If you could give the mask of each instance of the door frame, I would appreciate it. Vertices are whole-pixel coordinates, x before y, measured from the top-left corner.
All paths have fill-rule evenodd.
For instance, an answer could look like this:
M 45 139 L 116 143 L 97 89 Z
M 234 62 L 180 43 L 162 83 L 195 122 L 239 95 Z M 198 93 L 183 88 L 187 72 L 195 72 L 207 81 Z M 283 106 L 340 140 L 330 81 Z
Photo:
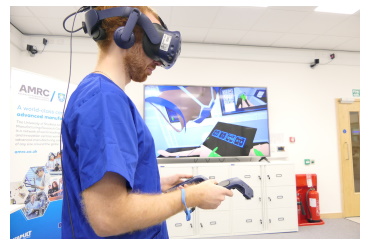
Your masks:
M 338 143 L 341 174 L 342 194 L 342 206 L 343 210 L 342 217 L 351 217 L 360 216 L 360 192 L 355 192 L 354 184 L 353 179 L 353 167 L 352 144 L 350 128 L 349 112 L 357 112 L 356 108 L 358 104 L 359 118 L 360 116 L 360 99 L 355 99 L 353 103 L 341 103 L 341 99 L 336 99 L 337 114 L 338 136 Z M 347 133 L 342 132 L 345 129 L 349 129 Z

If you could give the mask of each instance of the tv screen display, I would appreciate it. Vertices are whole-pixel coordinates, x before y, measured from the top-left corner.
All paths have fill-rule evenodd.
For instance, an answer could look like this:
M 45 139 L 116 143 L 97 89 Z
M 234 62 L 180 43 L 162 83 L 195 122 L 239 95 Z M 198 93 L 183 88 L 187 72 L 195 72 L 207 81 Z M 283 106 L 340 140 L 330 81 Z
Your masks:
M 222 87 L 200 86 L 144 85 L 144 119 L 154 139 L 157 158 L 210 157 L 230 157 L 253 156 L 270 157 L 267 87 Z

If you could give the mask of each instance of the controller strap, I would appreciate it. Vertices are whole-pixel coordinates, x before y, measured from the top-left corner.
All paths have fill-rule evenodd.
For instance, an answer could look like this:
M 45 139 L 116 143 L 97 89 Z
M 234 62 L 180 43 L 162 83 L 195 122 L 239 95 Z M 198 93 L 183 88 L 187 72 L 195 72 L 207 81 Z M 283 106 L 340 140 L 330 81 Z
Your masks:
M 186 195 L 185 189 L 181 189 L 182 199 L 181 197 L 182 202 L 185 207 L 184 212 L 185 210 L 186 216 L 186 220 L 189 221 L 190 221 L 191 217 L 191 214 L 192 210 L 191 212 L 189 208 L 188 210 L 185 199 Z

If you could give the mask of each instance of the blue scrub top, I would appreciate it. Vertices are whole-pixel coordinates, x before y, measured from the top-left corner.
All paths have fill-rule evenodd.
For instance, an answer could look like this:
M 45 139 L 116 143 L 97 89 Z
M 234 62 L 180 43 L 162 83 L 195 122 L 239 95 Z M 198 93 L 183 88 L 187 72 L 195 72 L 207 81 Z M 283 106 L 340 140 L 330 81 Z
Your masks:
M 161 193 L 160 180 L 155 152 L 154 142 L 151 134 L 133 103 L 123 90 L 105 76 L 93 73 L 85 77 L 71 96 L 62 123 L 62 134 L 63 144 L 62 163 L 64 179 L 64 194 L 62 214 L 62 238 L 99 238 L 94 232 L 83 214 L 81 203 L 81 193 L 101 179 L 107 171 L 118 173 L 127 180 L 127 187 L 132 189 L 132 192 L 149 193 Z M 169 238 L 165 222 L 158 225 L 139 231 L 112 237 L 113 238 Z M 101 201 L 108 204 L 110 201 Z

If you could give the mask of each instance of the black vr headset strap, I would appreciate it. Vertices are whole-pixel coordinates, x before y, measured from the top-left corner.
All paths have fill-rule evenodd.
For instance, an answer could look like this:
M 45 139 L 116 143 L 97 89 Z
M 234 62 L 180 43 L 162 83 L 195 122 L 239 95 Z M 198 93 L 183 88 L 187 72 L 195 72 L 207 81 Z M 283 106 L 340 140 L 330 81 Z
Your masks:
M 111 9 L 101 10 L 96 10 L 92 9 L 86 13 L 86 17 L 89 21 L 86 21 L 86 26 L 88 34 L 91 36 L 94 30 L 96 30 L 104 19 L 113 17 L 130 17 L 131 15 L 132 12 L 137 11 L 138 13 L 142 13 L 138 9 L 133 8 L 129 7 L 116 7 Z M 158 44 L 161 42 L 161 38 L 154 27 L 153 24 L 147 16 L 143 14 L 141 14 L 137 20 L 137 24 L 143 28 L 149 39 L 152 44 Z M 136 22 L 135 20 L 131 21 L 130 22 L 130 18 L 129 18 L 126 26 L 130 28 L 127 24 L 135 26 Z M 131 34 L 132 31 L 127 33 Z M 163 21 L 160 22 L 164 24 Z

